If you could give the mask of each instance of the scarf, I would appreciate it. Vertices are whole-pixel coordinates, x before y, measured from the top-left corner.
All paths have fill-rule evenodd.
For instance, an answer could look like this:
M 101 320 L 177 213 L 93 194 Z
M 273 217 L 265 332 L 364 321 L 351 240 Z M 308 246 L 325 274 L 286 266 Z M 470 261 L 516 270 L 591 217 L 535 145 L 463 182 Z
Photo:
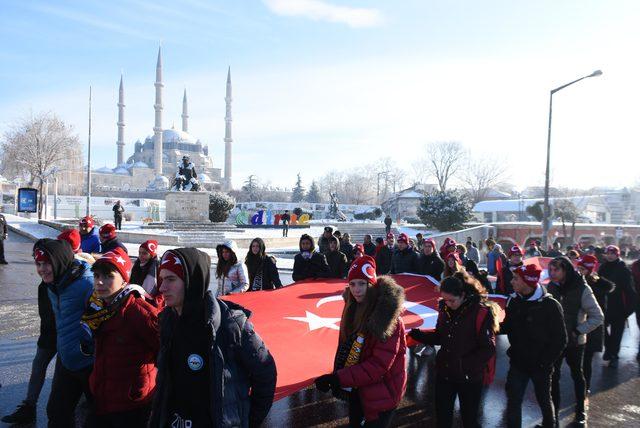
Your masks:
M 94 334 L 104 322 L 112 318 L 118 311 L 131 292 L 137 292 L 144 297 L 147 293 L 141 286 L 133 284 L 127 284 L 108 305 L 102 299 L 98 298 L 95 292 L 91 295 L 87 308 L 82 316 L 81 322 L 86 331 L 87 327 Z

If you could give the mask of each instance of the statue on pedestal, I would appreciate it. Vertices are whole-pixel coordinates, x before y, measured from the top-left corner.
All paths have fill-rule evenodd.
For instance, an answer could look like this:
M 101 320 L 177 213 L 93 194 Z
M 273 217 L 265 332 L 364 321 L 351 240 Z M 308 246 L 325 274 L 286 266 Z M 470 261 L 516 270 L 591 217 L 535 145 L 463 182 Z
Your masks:
M 194 164 L 190 160 L 189 156 L 183 156 L 182 162 L 178 164 L 178 170 L 177 170 L 172 191 L 199 191 L 200 187 L 199 183 L 197 179 L 197 175 Z

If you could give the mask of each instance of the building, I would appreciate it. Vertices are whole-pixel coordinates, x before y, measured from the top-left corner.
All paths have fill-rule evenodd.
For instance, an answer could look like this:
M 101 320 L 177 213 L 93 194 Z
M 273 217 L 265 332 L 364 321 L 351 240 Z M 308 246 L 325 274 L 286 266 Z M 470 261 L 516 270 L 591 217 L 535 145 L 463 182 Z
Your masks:
M 178 166 L 184 156 L 188 156 L 195 166 L 200 183 L 208 190 L 231 190 L 232 143 L 231 90 L 232 92 L 230 68 L 227 75 L 225 104 L 226 102 L 225 129 L 225 169 L 223 177 L 222 169 L 215 167 L 207 145 L 188 132 L 188 107 L 187 92 L 185 88 L 182 101 L 181 130 L 163 128 L 163 105 L 162 54 L 159 48 L 156 67 L 155 97 L 154 109 L 155 113 L 154 134 L 145 138 L 144 142 L 137 140 L 134 145 L 132 155 L 125 159 L 124 155 L 125 139 L 125 105 L 123 76 L 121 76 L 119 88 L 117 134 L 117 166 L 113 168 L 103 167 L 92 171 L 92 188 L 101 191 L 119 190 L 134 191 L 154 190 L 158 191 L 167 190 L 173 183 Z
M 472 213 L 476 220 L 483 223 L 502 222 L 531 221 L 535 219 L 527 213 L 527 208 L 544 201 L 543 198 L 522 198 L 518 199 L 494 200 L 481 201 L 474 206 Z M 579 221 L 587 223 L 611 223 L 611 214 L 603 197 L 597 196 L 582 196 L 562 198 L 550 198 L 549 202 L 552 208 L 557 201 L 566 200 L 573 202 L 580 213 Z
M 425 195 L 437 189 L 436 184 L 416 184 L 412 186 L 395 193 L 388 199 L 381 204 L 383 211 L 391 216 L 395 220 L 397 221 L 405 219 L 417 219 L 418 217 L 417 213 L 421 202 Z

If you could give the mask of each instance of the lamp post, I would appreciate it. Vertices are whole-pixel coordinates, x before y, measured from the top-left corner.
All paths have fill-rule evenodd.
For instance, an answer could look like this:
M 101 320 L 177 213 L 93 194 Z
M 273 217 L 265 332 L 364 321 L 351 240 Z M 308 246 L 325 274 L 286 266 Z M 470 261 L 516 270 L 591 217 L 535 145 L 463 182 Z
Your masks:
M 550 91 L 548 130 L 546 162 L 545 182 L 544 193 L 543 218 L 543 227 L 542 246 L 545 251 L 548 247 L 548 237 L 550 226 L 549 186 L 550 178 L 550 151 L 551 137 L 552 115 L 553 96 L 556 92 L 587 78 L 601 76 L 603 71 L 597 70 L 592 73 L 556 88 Z

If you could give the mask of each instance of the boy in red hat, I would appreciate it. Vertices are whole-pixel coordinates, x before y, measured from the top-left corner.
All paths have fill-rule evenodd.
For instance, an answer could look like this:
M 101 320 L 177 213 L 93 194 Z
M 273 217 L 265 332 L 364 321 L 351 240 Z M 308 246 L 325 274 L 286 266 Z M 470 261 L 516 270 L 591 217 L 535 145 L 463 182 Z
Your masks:
M 510 360 L 510 365 L 506 383 L 507 401 L 507 427 L 520 427 L 522 423 L 522 403 L 529 380 L 533 383 L 537 401 L 543 416 L 542 426 L 552 428 L 556 426 L 556 417 L 551 396 L 551 380 L 554 364 L 562 353 L 567 343 L 567 334 L 561 305 L 539 284 L 541 270 L 534 265 L 516 267 L 511 283 L 515 293 L 507 302 L 504 319 L 500 327 L 500 333 L 508 336 L 510 347 L 507 352 Z
M 508 262 L 502 269 L 497 276 L 496 287 L 497 294 L 508 295 L 513 294 L 513 289 L 511 285 L 514 270 L 523 265 L 523 259 L 524 253 L 521 247 L 515 244 L 507 251 Z
M 438 253 L 435 241 L 431 238 L 424 240 L 421 253 L 418 259 L 418 273 L 422 275 L 428 275 L 439 281 L 441 280 L 443 269 L 444 271 L 444 262 Z
M 79 231 L 81 238 L 81 246 L 82 252 L 90 254 L 94 254 L 101 253 L 101 250 L 99 234 L 97 228 L 95 227 L 95 223 L 94 219 L 90 216 L 86 216 L 80 220 L 79 225 Z
M 410 241 L 408 235 L 404 233 L 400 233 L 397 242 L 397 248 L 393 253 L 391 271 L 392 274 L 407 273 L 417 273 L 417 263 L 418 255 L 410 246 Z
M 106 253 L 112 251 L 119 247 L 126 253 L 128 253 L 127 249 L 122 242 L 118 239 L 117 234 L 116 228 L 113 224 L 107 223 L 100 228 L 99 233 L 100 240 L 101 244 L 101 252 Z
M 82 318 L 86 331 L 93 335 L 95 347 L 93 352 L 95 360 L 89 383 L 94 398 L 95 412 L 99 419 L 98 427 L 146 427 L 148 420 L 155 388 L 156 372 L 156 356 L 159 350 L 158 309 L 153 299 L 138 285 L 129 284 L 132 263 L 127 254 L 120 247 L 102 255 L 92 266 L 94 278 L 94 294 Z M 85 344 L 84 350 L 88 353 L 91 348 Z

